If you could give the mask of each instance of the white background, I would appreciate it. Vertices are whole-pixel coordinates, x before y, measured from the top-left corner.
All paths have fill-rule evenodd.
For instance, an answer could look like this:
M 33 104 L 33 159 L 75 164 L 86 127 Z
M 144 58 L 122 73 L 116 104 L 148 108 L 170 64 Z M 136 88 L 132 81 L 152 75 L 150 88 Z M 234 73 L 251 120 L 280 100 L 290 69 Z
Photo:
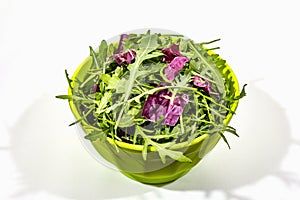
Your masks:
M 0 200 L 47 199 L 56 200 L 131 199 L 170 199 L 239 200 L 298 200 L 300 196 L 300 177 L 299 94 L 299 55 L 300 39 L 299 23 L 300 15 L 297 0 L 217 1 L 165 1 L 161 0 L 143 1 L 124 0 L 120 1 L 76 1 L 0 0 L 0 170 Z M 66 126 L 74 120 L 66 102 L 54 98 L 55 95 L 67 93 L 67 83 L 64 76 L 64 68 L 72 73 L 83 59 L 89 55 L 88 45 L 97 47 L 102 39 L 108 39 L 125 31 L 141 28 L 156 28 L 169 29 L 183 34 L 199 42 L 221 38 L 217 52 L 231 65 L 239 79 L 240 85 L 248 82 L 247 97 L 241 100 L 231 125 L 237 128 L 240 138 L 227 135 L 232 148 L 228 150 L 224 142 L 220 142 L 216 148 L 198 165 L 189 174 L 174 182 L 161 188 L 141 184 L 127 178 L 119 173 L 104 166 L 91 157 L 81 144 L 76 128 Z

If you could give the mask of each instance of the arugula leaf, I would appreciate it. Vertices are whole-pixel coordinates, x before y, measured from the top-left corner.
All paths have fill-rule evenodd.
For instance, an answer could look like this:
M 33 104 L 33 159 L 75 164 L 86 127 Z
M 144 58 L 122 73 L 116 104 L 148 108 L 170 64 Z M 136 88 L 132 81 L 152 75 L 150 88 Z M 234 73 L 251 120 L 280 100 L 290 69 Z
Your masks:
M 131 115 L 127 112 L 125 113 L 124 113 L 122 118 L 121 119 L 119 123 L 119 127 L 122 128 L 130 127 L 135 125 L 134 118 L 135 117 Z
M 123 101 L 125 102 L 129 99 L 136 77 L 136 75 L 138 71 L 140 65 L 147 55 L 149 53 L 154 50 L 159 46 L 157 42 L 157 34 L 153 34 L 155 35 L 148 35 L 146 36 L 141 40 L 140 47 L 139 51 L 136 52 L 136 58 L 135 62 L 129 65 L 128 68 L 130 71 L 129 81 L 126 89 Z M 124 111 L 124 107 L 122 107 L 122 108 L 118 114 L 118 115 L 115 127 L 115 132 L 116 132 Z
M 55 98 L 68 100 L 79 101 L 89 103 L 98 103 L 94 100 L 85 98 L 73 95 L 58 95 L 54 97 L 57 97 Z
M 100 79 L 105 83 L 108 84 L 110 79 L 111 79 L 111 76 L 108 74 L 102 74 Z
M 183 155 L 183 153 L 178 151 L 175 151 L 167 149 L 161 147 L 161 145 L 157 145 L 159 144 L 153 146 L 156 147 L 161 158 L 163 163 L 166 163 L 166 156 L 168 156 L 175 160 L 179 161 L 180 162 L 191 162 L 193 161 L 189 158 Z
M 146 156 L 146 150 L 148 146 L 148 145 L 152 145 L 157 150 L 160 157 L 162 161 L 162 163 L 166 163 L 166 156 L 168 156 L 171 158 L 180 162 L 191 162 L 193 161 L 189 158 L 183 155 L 183 152 L 167 149 L 168 146 L 172 146 L 170 145 L 174 143 L 160 144 L 158 143 L 153 141 L 147 137 L 142 128 L 138 126 L 136 126 L 135 133 L 140 135 L 144 138 L 145 142 L 143 150 L 143 157 L 145 160 Z
M 242 91 L 241 91 L 239 96 L 235 97 L 234 100 L 238 100 L 246 96 L 245 86 L 246 88 L 247 84 L 246 84 L 244 85 L 243 86 Z
M 223 132 L 218 132 L 219 136 L 220 135 L 227 145 L 229 149 L 231 149 L 230 145 L 226 137 L 225 137 Z
M 189 45 L 190 47 L 193 51 L 196 57 L 200 59 L 209 72 L 213 74 L 213 77 L 216 83 L 218 90 L 218 92 L 222 95 L 221 98 L 225 98 L 225 90 L 223 78 L 218 69 L 213 61 L 204 50 L 205 49 L 201 49 L 197 48 L 195 44 L 193 44 L 190 40 Z
M 119 77 L 114 75 L 114 76 L 111 77 L 110 75 L 106 74 L 102 74 L 100 79 L 105 83 L 107 84 L 106 89 L 114 89 L 118 86 L 120 79 Z
M 102 40 L 100 45 L 99 48 L 98 55 L 99 65 L 101 65 L 101 66 L 105 63 L 107 56 L 108 46 L 106 41 L 104 40 Z M 105 72 L 106 71 L 102 72 L 105 73 Z
M 105 108 L 109 103 L 112 96 L 112 93 L 110 92 L 105 92 L 102 98 L 101 99 L 101 100 L 98 104 L 98 109 L 97 107 L 96 113 Z
M 155 58 L 161 56 L 165 55 L 164 54 L 160 52 L 154 52 L 150 54 L 147 54 L 147 55 L 143 57 L 143 61 L 144 60 Z
M 68 82 L 68 84 L 71 89 L 73 89 L 72 85 L 73 79 L 72 81 L 69 77 L 69 75 L 66 69 L 65 70 L 65 75 Z
M 233 134 L 238 137 L 239 137 L 239 136 L 236 131 L 236 129 L 230 126 L 227 126 L 225 130 L 225 131 Z
M 119 81 L 118 80 L 118 85 L 117 83 L 115 90 L 116 88 L 116 93 L 119 94 L 123 94 L 127 91 L 127 87 L 129 83 L 129 80 L 127 80 L 123 78 Z
M 157 41 L 158 39 L 158 35 L 156 34 L 150 34 L 152 35 L 147 35 L 144 37 L 143 37 L 139 46 L 139 51 L 136 53 L 139 54 L 140 59 L 145 59 L 147 56 L 147 54 L 153 51 L 159 47 L 159 45 Z
M 100 67 L 99 62 L 96 56 L 96 54 L 92 47 L 90 45 L 89 47 L 90 51 L 90 55 L 93 59 L 93 64 L 95 64 L 96 68 L 99 69 Z

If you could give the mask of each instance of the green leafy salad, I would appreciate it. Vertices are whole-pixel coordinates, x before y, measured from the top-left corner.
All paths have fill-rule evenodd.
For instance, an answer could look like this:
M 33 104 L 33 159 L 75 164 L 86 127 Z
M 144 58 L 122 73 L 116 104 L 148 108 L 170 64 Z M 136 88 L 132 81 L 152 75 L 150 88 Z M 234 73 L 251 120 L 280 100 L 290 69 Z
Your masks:
M 122 34 L 119 41 L 109 44 L 103 40 L 97 50 L 90 47 L 90 66 L 86 72 L 84 80 L 79 80 L 75 78 L 70 79 L 66 70 L 66 75 L 72 94 L 56 96 L 58 98 L 72 100 L 82 117 L 70 125 L 80 122 L 87 134 L 85 138 L 92 141 L 99 140 L 104 142 L 109 138 L 116 141 L 143 146 L 142 157 L 147 160 L 147 152 L 151 146 L 155 148 L 164 163 L 166 155 L 181 162 L 189 162 L 192 161 L 181 152 L 171 147 L 180 142 L 188 145 L 196 138 L 206 134 L 219 134 L 225 142 L 229 145 L 223 133 L 227 131 L 238 136 L 234 128 L 223 123 L 228 114 L 233 114 L 232 105 L 245 95 L 244 87 L 239 95 L 236 94 L 232 79 L 225 79 L 226 75 L 223 71 L 226 67 L 226 62 L 219 55 L 211 52 L 219 47 L 209 49 L 203 46 L 210 45 L 218 40 L 209 42 L 197 43 L 180 35 L 151 33 L 149 32 L 141 34 Z M 118 150 L 118 142 L 113 142 Z

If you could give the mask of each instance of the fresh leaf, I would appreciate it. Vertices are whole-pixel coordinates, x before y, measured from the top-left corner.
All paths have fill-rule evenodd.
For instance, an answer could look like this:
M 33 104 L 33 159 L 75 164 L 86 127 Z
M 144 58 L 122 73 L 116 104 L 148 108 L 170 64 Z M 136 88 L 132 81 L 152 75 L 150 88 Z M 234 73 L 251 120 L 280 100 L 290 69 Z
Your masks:
M 139 52 L 136 53 L 138 53 L 140 58 L 146 57 L 148 53 L 152 52 L 153 51 L 158 48 L 159 45 L 157 41 L 158 39 L 158 38 L 157 34 L 150 34 L 152 35 L 147 35 L 144 37 L 143 37 L 139 46 Z
M 212 73 L 213 77 L 216 82 L 217 87 L 220 95 L 221 95 L 221 99 L 225 97 L 225 89 L 223 79 L 220 72 L 219 71 L 212 59 L 208 56 L 207 52 L 203 49 L 199 49 L 199 47 L 198 47 L 190 41 L 189 44 L 190 48 L 193 50 L 195 57 L 201 60 L 202 63 L 203 61 L 203 66 L 204 66 Z
M 227 145 L 230 150 L 231 148 L 227 139 L 223 133 L 221 132 L 219 132 L 219 134 Z
M 108 74 L 102 74 L 100 79 L 104 82 L 104 83 L 109 84 L 109 82 L 111 78 L 112 77 Z
M 118 82 L 118 83 L 115 88 L 116 89 L 116 93 L 121 94 L 125 93 L 127 90 L 127 86 L 128 88 L 129 81 L 123 78 L 119 81 Z
M 65 70 L 65 75 L 68 82 L 68 84 L 71 89 L 73 89 L 72 85 L 73 79 L 72 81 L 69 77 L 69 75 L 66 69 Z
M 230 126 L 227 126 L 225 130 L 227 132 L 231 133 L 236 136 L 239 137 L 239 136 L 236 131 L 236 129 Z
M 143 131 L 139 126 L 136 126 L 136 134 L 140 134 L 145 140 L 145 143 L 147 140 L 146 146 L 151 145 L 157 150 L 160 157 L 162 161 L 162 163 L 166 163 L 166 156 L 168 156 L 171 158 L 180 162 L 191 162 L 193 161 L 189 158 L 183 155 L 183 153 L 179 151 L 176 151 L 168 149 L 166 148 L 171 144 L 160 144 L 155 142 L 148 138 L 147 137 Z M 143 157 L 146 157 L 146 154 L 144 149 Z M 146 148 L 145 145 L 144 148 Z
M 56 95 L 58 96 L 54 96 L 59 99 L 63 99 L 72 100 L 72 95 Z
M 99 60 L 99 65 L 104 65 L 105 61 L 106 62 L 108 47 L 107 42 L 104 40 L 102 40 L 100 45 L 99 48 L 98 58 Z
M 166 163 L 166 156 L 168 156 L 175 160 L 176 160 L 180 162 L 191 162 L 193 161 L 189 158 L 183 155 L 183 153 L 178 151 L 168 150 L 170 149 L 161 148 L 160 145 L 155 145 L 156 148 L 158 148 L 158 151 L 163 163 Z
M 115 76 L 113 76 L 109 79 L 108 83 L 108 87 L 107 85 L 106 89 L 115 89 L 118 85 L 120 82 L 120 81 L 119 77 Z
M 134 118 L 135 117 L 127 113 L 124 113 L 122 118 L 121 119 L 119 123 L 119 127 L 122 128 L 130 127 L 135 125 Z
M 96 111 L 96 113 L 99 112 L 105 108 L 109 103 L 112 96 L 112 93 L 110 92 L 105 92 L 98 105 L 98 107 Z
M 145 60 L 154 58 L 164 55 L 163 53 L 159 52 L 154 52 L 150 54 L 148 54 L 142 58 Z
M 240 96 L 238 96 L 233 99 L 238 100 L 246 96 L 245 86 L 246 88 L 247 84 L 246 84 L 244 85 L 243 86 L 242 90 L 239 95 Z
M 100 69 L 99 61 L 98 60 L 96 56 L 96 54 L 92 47 L 90 45 L 89 47 L 90 51 L 90 55 L 93 59 L 93 64 L 95 64 L 96 68 L 99 69 Z
M 133 87 L 135 82 L 136 76 L 139 66 L 142 62 L 144 60 L 144 56 L 145 56 L 149 53 L 154 50 L 159 46 L 157 42 L 157 34 L 153 34 L 155 35 L 146 35 L 141 41 L 140 48 L 141 49 L 135 53 L 137 53 L 136 57 L 136 61 L 132 64 L 129 65 L 128 68 L 130 71 L 129 81 L 126 89 L 125 94 L 123 101 L 126 102 L 129 98 Z M 123 115 L 124 109 L 123 107 L 118 114 L 118 115 L 115 127 L 115 131 L 117 130 L 118 126 Z

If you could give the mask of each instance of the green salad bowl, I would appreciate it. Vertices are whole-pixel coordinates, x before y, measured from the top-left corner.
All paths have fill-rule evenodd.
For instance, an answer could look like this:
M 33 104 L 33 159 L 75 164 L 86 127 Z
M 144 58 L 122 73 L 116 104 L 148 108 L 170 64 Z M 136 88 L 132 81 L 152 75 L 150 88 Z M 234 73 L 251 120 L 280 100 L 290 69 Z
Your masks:
M 166 163 L 162 162 L 158 152 L 153 146 L 149 146 L 147 150 L 147 160 L 143 159 L 142 152 L 144 147 L 141 145 L 136 145 L 114 140 L 108 136 L 104 142 L 99 140 L 91 141 L 84 139 L 86 144 L 91 146 L 89 148 L 96 157 L 101 157 L 102 161 L 111 167 L 116 169 L 126 176 L 141 183 L 152 184 L 163 184 L 171 182 L 181 177 L 187 173 L 209 153 L 215 146 L 221 138 L 221 134 L 205 134 L 195 138 L 191 143 L 184 142 L 176 144 L 170 148 L 174 150 L 182 152 L 187 157 L 191 159 L 191 162 L 181 162 L 174 160 L 170 157 L 166 157 Z M 72 86 L 76 87 L 77 80 L 83 81 L 89 68 L 92 63 L 92 58 L 88 56 L 79 66 L 72 77 Z M 239 85 L 236 77 L 230 66 L 226 64 L 226 65 L 219 69 L 220 72 L 225 80 L 230 80 L 232 87 L 235 91 L 235 95 L 239 97 Z M 81 118 L 79 111 L 73 100 L 69 100 L 69 106 L 74 115 L 77 120 Z M 83 120 L 79 123 L 79 128 L 84 137 L 87 132 L 85 126 L 87 121 Z M 228 112 L 223 122 L 227 126 L 232 118 L 232 112 Z M 230 106 L 230 110 L 235 111 L 238 105 L 238 101 L 234 101 Z M 73 90 L 70 87 L 67 94 L 72 95 Z M 209 54 L 214 54 L 211 50 Z

